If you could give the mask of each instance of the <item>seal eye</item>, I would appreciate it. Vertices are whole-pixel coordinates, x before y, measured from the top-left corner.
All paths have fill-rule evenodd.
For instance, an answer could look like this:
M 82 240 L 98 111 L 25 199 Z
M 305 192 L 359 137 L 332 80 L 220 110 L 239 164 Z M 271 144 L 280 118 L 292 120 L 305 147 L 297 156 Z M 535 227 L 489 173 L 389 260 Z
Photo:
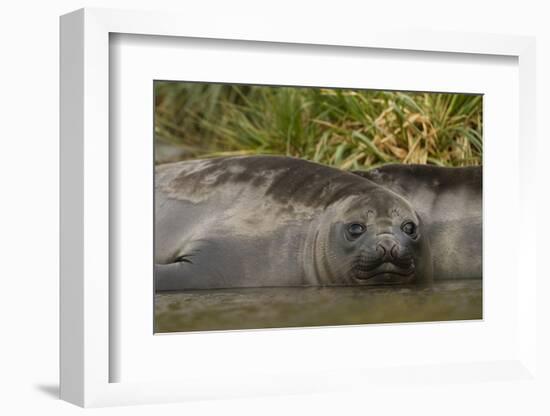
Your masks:
M 402 224 L 401 228 L 404 233 L 414 238 L 415 237 L 416 237 L 417 228 L 415 224 L 414 223 L 410 221 L 407 221 Z
M 366 231 L 366 229 L 365 225 L 358 223 L 353 223 L 348 225 L 348 233 L 349 233 L 351 237 L 356 238 L 358 237 Z

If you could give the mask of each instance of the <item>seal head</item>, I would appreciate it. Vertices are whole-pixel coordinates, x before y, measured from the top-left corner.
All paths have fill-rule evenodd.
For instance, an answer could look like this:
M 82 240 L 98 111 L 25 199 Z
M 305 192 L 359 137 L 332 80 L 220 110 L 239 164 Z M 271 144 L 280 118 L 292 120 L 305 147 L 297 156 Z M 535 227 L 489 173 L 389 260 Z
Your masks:
M 312 245 L 317 275 L 324 276 L 330 284 L 365 285 L 428 284 L 432 282 L 432 265 L 429 241 L 423 232 L 423 222 L 406 200 L 384 189 L 371 191 L 368 197 L 355 196 L 333 206 L 322 216 L 323 225 L 315 230 Z

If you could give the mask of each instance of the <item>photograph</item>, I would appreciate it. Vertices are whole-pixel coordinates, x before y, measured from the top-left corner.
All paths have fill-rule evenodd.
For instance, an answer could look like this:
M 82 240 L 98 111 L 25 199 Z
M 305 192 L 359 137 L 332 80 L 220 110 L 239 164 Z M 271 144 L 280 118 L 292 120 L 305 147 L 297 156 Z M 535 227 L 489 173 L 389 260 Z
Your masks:
M 483 319 L 482 260 L 483 94 L 347 89 L 324 87 L 232 84 L 154 80 L 154 218 L 154 333 L 256 329 L 475 320 Z

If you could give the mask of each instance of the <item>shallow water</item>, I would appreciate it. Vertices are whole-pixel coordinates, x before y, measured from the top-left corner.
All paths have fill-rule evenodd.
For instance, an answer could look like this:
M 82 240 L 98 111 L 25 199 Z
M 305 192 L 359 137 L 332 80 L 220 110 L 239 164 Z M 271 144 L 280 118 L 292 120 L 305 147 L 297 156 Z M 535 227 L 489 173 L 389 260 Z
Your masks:
M 267 288 L 208 290 L 160 293 L 155 295 L 155 316 L 156 332 L 173 332 L 262 328 L 297 327 L 356 324 L 459 320 L 482 319 L 482 280 L 456 280 L 436 282 L 432 288 L 394 287 L 376 287 Z

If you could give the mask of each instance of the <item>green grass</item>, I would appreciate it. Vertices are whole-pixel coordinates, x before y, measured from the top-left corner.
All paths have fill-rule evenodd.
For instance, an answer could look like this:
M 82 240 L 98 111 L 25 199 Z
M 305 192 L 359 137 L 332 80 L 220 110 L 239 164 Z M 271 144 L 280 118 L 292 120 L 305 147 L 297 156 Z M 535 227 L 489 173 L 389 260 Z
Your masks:
M 482 97 L 478 95 L 428 93 L 415 93 L 309 88 L 273 87 L 174 82 L 156 82 L 155 137 L 158 142 L 171 144 L 182 150 L 179 160 L 227 155 L 278 154 L 299 157 L 344 169 L 364 169 L 387 163 L 425 163 L 447 166 L 481 165 L 482 161 Z

